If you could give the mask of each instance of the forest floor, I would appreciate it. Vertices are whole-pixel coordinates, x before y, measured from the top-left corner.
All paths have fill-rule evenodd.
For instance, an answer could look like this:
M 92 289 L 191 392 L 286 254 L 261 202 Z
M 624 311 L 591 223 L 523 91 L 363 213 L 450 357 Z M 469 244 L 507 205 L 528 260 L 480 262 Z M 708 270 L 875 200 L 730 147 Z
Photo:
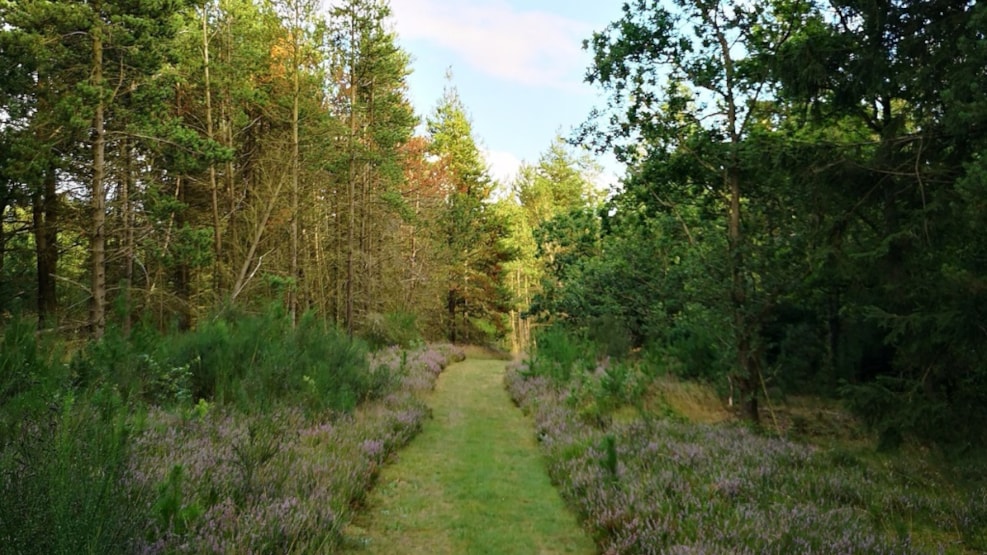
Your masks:
M 427 422 L 422 433 L 383 470 L 362 514 L 347 531 L 351 553 L 458 554 L 595 554 L 596 548 L 549 480 L 545 462 L 535 439 L 532 422 L 513 404 L 504 388 L 505 361 L 470 358 L 449 367 L 440 377 L 436 389 L 428 400 L 434 418 Z

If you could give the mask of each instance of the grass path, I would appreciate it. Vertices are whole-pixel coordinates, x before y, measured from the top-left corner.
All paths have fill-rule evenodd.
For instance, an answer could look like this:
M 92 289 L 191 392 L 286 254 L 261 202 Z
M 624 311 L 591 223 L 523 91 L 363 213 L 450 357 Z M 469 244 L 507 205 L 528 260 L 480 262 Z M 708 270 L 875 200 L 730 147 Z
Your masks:
M 551 486 L 528 419 L 514 406 L 503 386 L 504 361 L 470 359 L 451 366 L 442 374 L 429 401 L 434 416 L 419 436 L 382 472 L 375 490 L 370 494 L 368 511 L 358 517 L 348 533 L 354 541 L 350 553 L 411 554 L 595 554 L 595 547 L 565 507 L 557 491 Z

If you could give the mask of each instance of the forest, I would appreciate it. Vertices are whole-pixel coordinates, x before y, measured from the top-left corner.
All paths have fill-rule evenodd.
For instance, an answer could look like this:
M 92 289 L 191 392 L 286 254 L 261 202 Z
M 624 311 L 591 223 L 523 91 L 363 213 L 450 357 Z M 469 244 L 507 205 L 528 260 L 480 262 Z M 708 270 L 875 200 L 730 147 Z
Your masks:
M 987 549 L 987 468 L 972 464 L 987 440 L 987 161 L 987 6 L 973 0 L 628 0 L 619 19 L 585 39 L 592 60 L 585 76 L 602 103 L 569 136 L 560 136 L 508 183 L 493 179 L 453 79 L 428 115 L 415 113 L 409 98 L 410 55 L 399 46 L 388 0 L 0 0 L 0 544 L 25 553 L 214 552 L 235 544 L 259 552 L 333 552 L 346 544 L 344 529 L 387 461 L 429 421 L 425 397 L 446 365 L 465 356 L 457 345 L 475 345 L 518 356 L 504 381 L 514 401 L 535 420 L 554 482 L 605 553 L 673 552 L 683 544 L 719 552 L 901 552 L 955 544 L 958 554 Z M 725 495 L 724 504 L 758 494 L 760 510 L 784 497 L 743 481 L 760 463 L 820 472 L 820 483 L 786 476 L 784 486 L 846 504 L 817 508 L 798 525 L 766 510 L 745 521 L 736 505 L 683 526 L 622 497 L 672 491 L 635 490 L 632 462 L 679 456 L 699 442 L 713 449 L 682 464 L 740 475 L 735 481 L 687 482 Z M 843 407 L 869 439 L 865 454 L 805 449 L 776 416 L 786 399 L 807 396 Z M 667 377 L 712 389 L 731 413 L 731 427 L 696 431 L 656 397 L 655 386 Z M 917 481 L 919 491 L 949 490 L 954 497 L 905 499 L 868 468 L 917 453 L 948 469 Z M 625 172 L 611 192 L 596 188 L 594 154 L 615 154 Z M 770 526 L 860 532 L 843 544 L 825 536 L 779 539 Z M 844 523 L 846 505 L 871 515 L 876 533 Z M 668 454 L 628 439 L 654 434 L 661 446 L 690 445 Z M 664 499 L 670 513 L 694 502 L 687 492 Z M 622 407 L 641 414 L 624 428 Z

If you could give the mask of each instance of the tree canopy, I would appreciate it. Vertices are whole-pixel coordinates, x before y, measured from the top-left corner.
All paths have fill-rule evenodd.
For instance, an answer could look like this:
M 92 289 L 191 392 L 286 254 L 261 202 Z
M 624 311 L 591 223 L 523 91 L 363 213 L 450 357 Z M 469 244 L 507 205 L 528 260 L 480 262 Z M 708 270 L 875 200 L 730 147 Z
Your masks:
M 984 245 L 976 231 L 983 218 L 984 75 L 983 6 L 972 2 L 770 2 L 753 5 L 685 0 L 668 3 L 640 0 L 624 4 L 623 17 L 585 43 L 595 58 L 586 79 L 600 88 L 607 101 L 580 130 L 582 142 L 601 150 L 611 150 L 630 165 L 622 187 L 583 238 L 568 245 L 594 245 L 551 267 L 553 293 L 542 297 L 539 307 L 583 330 L 604 314 L 628 331 L 634 345 L 656 349 L 694 375 L 723 376 L 744 396 L 749 417 L 757 418 L 757 397 L 771 388 L 840 392 L 893 442 L 904 434 L 953 441 L 982 441 L 984 368 L 979 358 L 987 335 L 983 327 Z

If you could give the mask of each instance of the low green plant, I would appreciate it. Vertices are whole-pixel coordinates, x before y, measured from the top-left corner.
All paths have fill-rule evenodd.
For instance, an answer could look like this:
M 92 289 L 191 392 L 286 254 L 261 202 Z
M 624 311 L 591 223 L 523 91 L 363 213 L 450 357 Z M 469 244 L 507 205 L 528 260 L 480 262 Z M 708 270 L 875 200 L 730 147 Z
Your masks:
M 119 393 L 111 387 L 103 387 L 90 393 L 63 392 L 47 411 L 34 415 L 20 422 L 14 438 L 4 444 L 0 464 L 0 483 L 4 487 L 0 499 L 0 543 L 7 552 L 67 554 L 84 553 L 126 553 L 131 551 L 141 532 L 145 492 L 128 486 L 129 437 L 130 433 L 126 408 Z
M 172 468 L 167 477 L 157 488 L 157 498 L 151 508 L 161 530 L 166 530 L 179 535 L 185 534 L 194 527 L 196 522 L 203 515 L 203 510 L 199 502 L 186 503 L 183 486 L 184 480 L 184 470 L 182 465 L 176 464 Z
M 14 428 L 25 419 L 29 419 L 35 414 L 47 411 L 54 398 L 67 384 L 68 373 L 65 365 L 60 362 L 60 349 L 51 341 L 37 336 L 34 322 L 20 317 L 15 317 L 5 324 L 0 342 L 0 445 L 10 436 Z
M 390 378 L 384 370 L 378 369 L 371 373 L 367 359 L 367 346 L 361 341 L 349 338 L 342 331 L 324 324 L 310 313 L 302 318 L 297 327 L 289 334 L 290 338 L 282 348 L 289 348 L 290 367 L 284 369 L 284 375 L 293 376 L 288 382 L 297 390 L 314 392 L 315 396 L 308 396 L 305 401 L 308 409 L 316 411 L 326 410 L 349 411 L 360 401 L 383 393 Z M 307 384 L 300 383 L 304 376 L 311 378 Z
M 528 371 L 533 375 L 549 377 L 554 382 L 558 384 L 567 383 L 575 373 L 590 370 L 589 361 L 595 360 L 596 346 L 591 342 L 577 337 L 559 325 L 555 325 L 540 330 L 536 333 L 534 350 L 529 360 Z
M 623 321 L 611 315 L 607 315 L 591 320 L 589 324 L 589 333 L 600 347 L 601 353 L 611 357 L 621 358 L 626 357 L 630 352 L 633 346 L 633 339 L 630 332 Z
M 624 407 L 633 407 L 643 411 L 642 403 L 646 391 L 647 377 L 638 370 L 637 366 L 626 362 L 603 360 L 593 372 L 583 372 L 572 377 L 567 392 L 567 404 L 575 409 L 586 422 L 607 426 L 615 412 Z
M 612 434 L 608 434 L 603 438 L 603 443 L 601 447 L 604 453 L 601 463 L 606 472 L 608 477 L 615 480 L 617 479 L 618 465 L 618 454 L 616 444 L 616 437 Z
M 265 420 L 254 420 L 248 424 L 246 436 L 238 439 L 232 445 L 233 461 L 234 467 L 239 471 L 240 483 L 236 493 L 245 499 L 256 492 L 255 475 L 280 452 L 286 430 L 279 428 L 276 422 Z
M 100 340 L 88 343 L 72 356 L 69 366 L 75 386 L 85 388 L 99 387 L 106 385 L 116 388 L 127 402 L 149 400 L 163 393 L 159 388 L 162 380 L 169 380 L 161 374 L 169 369 L 158 364 L 154 354 L 162 342 L 162 336 L 149 326 L 139 325 L 129 334 L 116 326 L 110 326 Z

